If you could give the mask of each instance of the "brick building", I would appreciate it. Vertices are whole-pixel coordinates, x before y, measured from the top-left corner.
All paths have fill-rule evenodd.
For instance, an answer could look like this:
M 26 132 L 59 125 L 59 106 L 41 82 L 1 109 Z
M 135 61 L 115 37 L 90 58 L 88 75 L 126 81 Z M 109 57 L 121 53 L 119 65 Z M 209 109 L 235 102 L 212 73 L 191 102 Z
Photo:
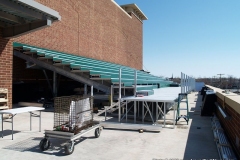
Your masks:
M 28 93 L 24 93 L 32 87 L 36 89 L 42 88 L 49 85 L 46 80 L 49 78 L 52 82 L 54 78 L 51 70 L 47 70 L 27 69 L 29 64 L 27 60 L 13 54 L 14 50 L 13 45 L 15 43 L 32 46 L 68 54 L 81 56 L 93 59 L 129 67 L 138 70 L 142 70 L 143 62 L 143 20 L 147 19 L 141 10 L 134 4 L 120 6 L 113 0 L 103 0 L 99 1 L 93 0 L 81 0 L 77 1 L 71 0 L 67 1 L 61 0 L 45 0 L 25 1 L 21 0 L 15 1 L 9 0 L 0 4 L 1 13 L 0 20 L 0 88 L 7 88 L 9 93 L 8 99 L 10 109 L 12 106 L 12 95 L 17 94 L 14 103 L 18 101 L 17 97 L 22 97 L 18 95 L 28 94 L 29 96 L 35 93 L 32 90 Z M 63 76 L 61 80 L 67 82 L 72 80 Z M 33 84 L 20 87 L 19 83 Z

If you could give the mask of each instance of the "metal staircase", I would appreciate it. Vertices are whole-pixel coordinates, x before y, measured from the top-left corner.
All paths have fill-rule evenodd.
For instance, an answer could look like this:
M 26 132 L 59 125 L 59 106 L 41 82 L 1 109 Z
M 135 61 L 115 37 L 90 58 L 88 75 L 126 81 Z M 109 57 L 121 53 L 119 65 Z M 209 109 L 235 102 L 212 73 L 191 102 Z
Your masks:
M 97 116 L 98 116 L 107 111 L 108 113 L 112 113 L 118 109 L 119 109 L 119 102 L 115 103 L 114 103 L 110 106 L 105 107 L 105 108 L 106 109 L 102 110 L 96 114 L 94 115 Z M 125 105 L 127 103 L 125 102 L 120 101 L 120 105 L 121 107 Z

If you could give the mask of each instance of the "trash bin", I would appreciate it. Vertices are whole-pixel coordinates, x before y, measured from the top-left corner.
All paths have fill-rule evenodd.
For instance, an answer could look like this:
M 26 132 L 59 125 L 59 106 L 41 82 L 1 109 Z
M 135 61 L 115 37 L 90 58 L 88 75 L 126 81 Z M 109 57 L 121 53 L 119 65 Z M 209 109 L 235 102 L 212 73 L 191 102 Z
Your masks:
M 208 90 L 208 92 L 207 90 L 202 104 L 201 111 L 201 116 L 213 116 L 214 111 L 215 113 L 216 108 L 215 103 L 217 99 L 216 94 L 213 90 Z

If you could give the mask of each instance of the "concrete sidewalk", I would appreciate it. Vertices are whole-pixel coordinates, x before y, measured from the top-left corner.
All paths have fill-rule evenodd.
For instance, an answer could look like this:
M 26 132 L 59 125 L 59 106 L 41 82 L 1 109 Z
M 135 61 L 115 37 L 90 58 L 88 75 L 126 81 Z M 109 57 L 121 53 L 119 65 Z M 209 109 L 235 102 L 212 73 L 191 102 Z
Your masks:
M 198 98 L 197 92 L 189 94 L 188 98 L 189 100 L 190 120 L 188 126 L 183 118 L 176 126 L 175 129 L 165 128 L 159 133 L 150 132 L 138 133 L 138 131 L 113 130 L 107 129 L 103 129 L 99 138 L 94 138 L 94 131 L 90 132 L 75 143 L 75 149 L 72 155 L 64 155 L 64 145 L 66 141 L 59 139 L 50 139 L 51 143 L 49 150 L 42 152 L 39 148 L 39 142 L 44 136 L 44 129 L 52 130 L 53 124 L 53 112 L 42 112 L 42 131 L 38 133 L 38 118 L 33 118 L 33 123 L 32 131 L 29 130 L 30 121 L 29 120 L 29 113 L 25 113 L 14 116 L 14 140 L 11 140 L 11 124 L 4 122 L 4 137 L 0 139 L 0 160 L 21 159 L 42 160 L 62 158 L 60 159 L 82 159 L 87 160 L 98 159 L 103 160 L 122 159 L 145 160 L 173 158 L 171 159 L 219 159 L 218 153 L 211 128 L 211 122 L 210 117 L 201 117 L 200 115 L 201 97 Z

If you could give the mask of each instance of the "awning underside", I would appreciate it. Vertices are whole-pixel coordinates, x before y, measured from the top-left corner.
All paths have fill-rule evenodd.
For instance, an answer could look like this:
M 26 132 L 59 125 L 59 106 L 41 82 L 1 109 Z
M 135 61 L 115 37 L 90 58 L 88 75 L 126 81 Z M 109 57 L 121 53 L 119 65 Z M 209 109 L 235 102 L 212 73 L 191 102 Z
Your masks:
M 31 31 L 34 30 L 41 28 L 41 27 L 50 26 L 53 21 L 59 20 L 62 18 L 61 17 L 58 12 L 55 11 L 39 3 L 32 0 L 0 0 L 0 27 L 3 28 L 3 37 L 8 38 L 15 37 Z
M 132 87 L 135 83 L 135 70 L 137 73 L 137 86 L 138 84 L 137 90 L 151 90 L 155 88 L 163 87 L 167 87 L 172 81 L 167 81 L 158 77 L 145 72 L 141 71 L 125 66 L 108 62 L 93 59 L 75 55 L 73 55 L 61 52 L 45 49 L 24 44 L 16 43 L 16 41 L 13 45 L 15 49 L 16 49 L 27 55 L 35 55 L 38 60 L 44 61 L 48 60 L 52 61 L 52 65 L 60 67 L 66 67 L 73 73 L 84 73 L 89 75 L 89 80 L 102 81 L 108 81 L 112 84 L 119 84 L 119 69 L 121 68 L 122 72 L 121 73 L 121 83 L 126 87 Z

